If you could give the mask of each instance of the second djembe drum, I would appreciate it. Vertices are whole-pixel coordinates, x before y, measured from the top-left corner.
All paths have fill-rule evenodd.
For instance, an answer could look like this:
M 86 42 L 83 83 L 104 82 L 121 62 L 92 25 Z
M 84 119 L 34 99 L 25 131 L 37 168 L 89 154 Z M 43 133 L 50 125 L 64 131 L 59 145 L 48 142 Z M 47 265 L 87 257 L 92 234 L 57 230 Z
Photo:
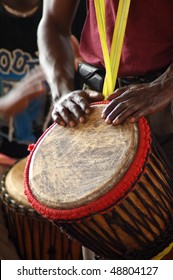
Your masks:
M 11 167 L 3 177 L 0 186 L 0 195 L 7 224 L 11 240 L 12 240 L 21 259 L 30 260 L 70 260 L 81 259 L 82 255 L 81 246 L 77 243 L 68 238 L 68 236 L 61 232 L 59 228 L 55 226 L 52 222 L 38 214 L 30 205 L 24 194 L 24 169 L 26 162 L 26 158 L 19 161 Z

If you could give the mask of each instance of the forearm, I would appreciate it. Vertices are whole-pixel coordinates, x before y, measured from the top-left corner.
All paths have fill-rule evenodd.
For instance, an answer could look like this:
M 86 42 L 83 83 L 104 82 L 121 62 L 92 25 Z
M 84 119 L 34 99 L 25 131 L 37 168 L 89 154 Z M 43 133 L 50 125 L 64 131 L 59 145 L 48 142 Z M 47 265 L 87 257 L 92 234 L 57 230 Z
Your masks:
M 60 20 L 56 20 L 53 16 L 46 15 L 46 17 L 41 20 L 38 30 L 38 37 L 39 57 L 41 65 L 46 75 L 49 85 L 51 89 L 53 100 L 57 99 L 64 95 L 64 94 L 74 90 L 74 56 L 73 49 L 70 36 L 70 27 L 62 29 L 61 26 Z
M 50 87 L 54 105 L 52 116 L 53 120 L 63 126 L 68 124 L 73 127 L 78 122 L 85 122 L 85 115 L 90 113 L 90 107 L 86 96 L 87 94 L 81 90 L 75 90 L 74 81 L 75 74 L 74 59 L 75 56 L 73 46 L 71 40 L 71 26 L 80 0 L 43 0 L 43 16 L 38 28 L 38 45 L 40 62 L 45 73 Z
M 157 79 L 150 84 L 153 85 L 158 85 L 160 89 L 160 91 L 163 91 L 164 96 L 164 100 L 168 102 L 167 103 L 172 101 L 173 99 L 173 64 L 171 64 L 163 74 Z
M 18 82 L 10 91 L 0 98 L 0 114 L 6 116 L 11 116 L 24 110 L 29 103 L 30 100 L 34 99 L 43 94 L 46 93 L 45 82 L 46 78 L 44 73 L 41 68 L 40 65 L 38 65 L 28 73 L 27 73 L 25 77 Z
M 17 87 L 22 86 L 22 87 L 24 86 L 29 90 L 32 86 L 33 85 L 38 84 L 36 83 L 44 82 L 46 81 L 46 77 L 44 72 L 41 66 L 39 65 L 36 66 L 25 75 L 25 77 L 20 80 L 16 85 Z

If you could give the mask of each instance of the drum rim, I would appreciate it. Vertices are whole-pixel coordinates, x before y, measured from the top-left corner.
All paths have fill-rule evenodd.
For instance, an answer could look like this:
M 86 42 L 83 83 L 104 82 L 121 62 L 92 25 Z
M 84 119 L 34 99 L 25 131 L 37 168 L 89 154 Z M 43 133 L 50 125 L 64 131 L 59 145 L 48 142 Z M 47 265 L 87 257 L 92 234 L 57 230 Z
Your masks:
M 44 216 L 50 219 L 55 219 L 61 221 L 69 221 L 78 220 L 83 218 L 94 214 L 99 212 L 103 212 L 108 209 L 112 208 L 115 203 L 119 204 L 124 197 L 131 191 L 134 186 L 136 181 L 141 175 L 145 167 L 145 162 L 147 162 L 151 145 L 151 133 L 146 119 L 143 117 L 137 121 L 140 135 L 137 152 L 135 157 L 128 170 L 117 184 L 109 191 L 101 197 L 92 202 L 91 202 L 86 205 L 70 209 L 61 209 L 49 207 L 39 202 L 32 192 L 31 188 L 30 188 L 28 175 L 29 173 L 30 163 L 35 150 L 43 138 L 53 127 L 57 125 L 55 122 L 48 128 L 45 131 L 35 144 L 30 147 L 30 153 L 27 160 L 24 172 L 24 192 L 33 208 L 39 213 Z M 108 104 L 107 100 L 90 104 L 90 106 L 93 106 L 101 104 Z M 116 199 L 115 190 L 116 186 L 116 194 L 118 191 L 118 199 Z
M 6 188 L 5 182 L 6 178 L 6 177 L 10 171 L 15 166 L 13 165 L 12 165 L 5 171 L 1 178 L 0 187 L 0 194 L 1 200 L 3 205 L 7 206 L 9 209 L 10 210 L 20 213 L 24 215 L 33 215 L 40 216 L 40 215 L 36 210 L 31 208 L 31 207 L 23 205 L 22 203 L 18 203 L 15 198 L 12 197 L 8 192 Z M 15 164 L 19 163 L 21 159 L 18 159 Z

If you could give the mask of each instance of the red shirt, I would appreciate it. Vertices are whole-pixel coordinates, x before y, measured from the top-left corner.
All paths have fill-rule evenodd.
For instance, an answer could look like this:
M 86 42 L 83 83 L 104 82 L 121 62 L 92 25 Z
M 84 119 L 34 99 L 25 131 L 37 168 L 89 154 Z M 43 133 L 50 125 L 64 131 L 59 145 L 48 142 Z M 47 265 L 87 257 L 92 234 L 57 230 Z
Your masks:
M 119 71 L 119 76 L 140 75 L 144 74 L 147 72 L 153 71 L 161 68 L 167 66 L 173 62 L 173 0 L 133 0 L 131 1 L 123 48 L 121 61 Z M 81 54 L 85 61 L 94 65 L 99 66 L 104 64 L 96 20 L 94 4 L 94 0 L 89 0 L 88 12 L 82 35 L 80 48 Z M 108 46 L 110 48 L 113 31 L 116 23 L 116 13 L 119 0 L 105 0 L 106 6 L 106 12 L 107 20 L 106 24 L 107 30 Z

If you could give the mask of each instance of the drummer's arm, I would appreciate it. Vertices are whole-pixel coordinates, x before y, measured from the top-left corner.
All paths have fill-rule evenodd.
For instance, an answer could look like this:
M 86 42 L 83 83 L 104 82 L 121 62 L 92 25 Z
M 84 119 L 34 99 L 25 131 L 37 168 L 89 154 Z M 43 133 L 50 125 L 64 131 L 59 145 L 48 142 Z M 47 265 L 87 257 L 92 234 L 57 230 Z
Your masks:
M 74 90 L 74 58 L 73 49 L 70 38 L 71 32 L 71 27 L 72 23 L 79 1 L 77 0 L 48 0 L 50 1 L 44 0 L 43 12 L 43 16 L 38 29 L 38 45 L 39 49 L 40 61 L 48 80 L 52 93 L 53 101 L 61 97 L 65 94 Z
M 0 97 L 0 113 L 1 117 L 5 117 L 13 116 L 22 111 L 26 108 L 31 100 L 33 100 L 41 95 L 46 94 L 46 81 L 44 73 L 41 68 L 40 65 L 37 65 L 24 76 L 26 77 L 23 78 L 17 83 L 15 85 L 9 92 Z

